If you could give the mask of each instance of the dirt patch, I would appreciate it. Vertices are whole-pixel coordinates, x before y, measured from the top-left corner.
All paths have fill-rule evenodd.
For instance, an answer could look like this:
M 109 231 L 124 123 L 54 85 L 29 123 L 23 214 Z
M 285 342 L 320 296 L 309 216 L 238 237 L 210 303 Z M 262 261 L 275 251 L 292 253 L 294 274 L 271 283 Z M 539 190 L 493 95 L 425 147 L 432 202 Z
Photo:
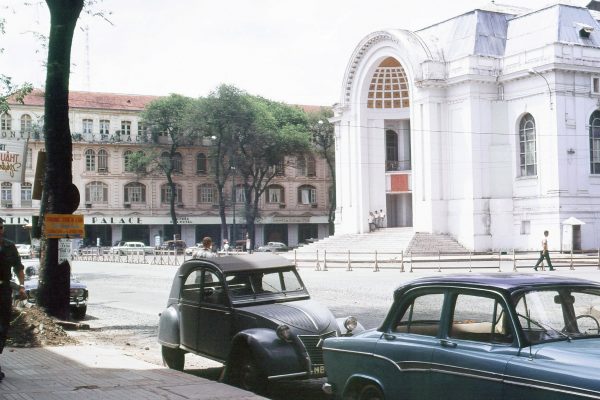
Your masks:
M 56 320 L 48 316 L 43 310 L 33 305 L 32 307 L 20 308 L 13 307 L 12 313 L 12 319 L 6 344 L 7 347 L 33 347 L 52 346 L 73 345 L 78 343 L 77 340 L 67 334 L 63 328 L 58 324 Z

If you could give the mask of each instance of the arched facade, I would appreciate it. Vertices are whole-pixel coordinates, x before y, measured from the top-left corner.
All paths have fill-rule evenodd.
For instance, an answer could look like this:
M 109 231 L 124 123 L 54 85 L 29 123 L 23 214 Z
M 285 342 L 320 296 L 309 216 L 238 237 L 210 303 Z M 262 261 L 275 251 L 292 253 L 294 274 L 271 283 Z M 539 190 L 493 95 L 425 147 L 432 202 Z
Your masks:
M 600 135 L 596 133 L 600 112 L 600 73 L 594 73 L 589 66 L 600 67 L 600 25 L 587 8 L 559 4 L 532 11 L 490 4 L 489 9 L 478 9 L 417 31 L 393 30 L 374 32 L 363 39 L 355 49 L 345 71 L 339 103 L 335 105 L 336 167 L 336 234 L 369 232 L 368 217 L 370 211 L 386 210 L 388 227 L 412 226 L 415 231 L 449 234 L 470 250 L 538 249 L 542 231 L 549 230 L 553 250 L 564 248 L 563 221 L 573 216 L 586 223 L 581 226 L 581 249 L 596 249 L 600 244 L 600 166 Z M 582 24 L 594 27 L 591 35 L 585 36 L 576 28 Z M 532 28 L 542 25 L 549 27 L 542 33 Z M 586 50 L 575 54 L 573 48 Z

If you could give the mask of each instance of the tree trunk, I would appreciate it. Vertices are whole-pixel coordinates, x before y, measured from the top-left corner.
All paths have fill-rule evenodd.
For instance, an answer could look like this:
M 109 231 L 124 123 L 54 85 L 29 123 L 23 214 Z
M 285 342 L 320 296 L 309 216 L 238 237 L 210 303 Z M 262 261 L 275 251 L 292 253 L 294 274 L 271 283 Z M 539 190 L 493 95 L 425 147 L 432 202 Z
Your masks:
M 45 100 L 44 126 L 46 157 L 46 171 L 44 183 L 45 196 L 41 206 L 40 215 L 42 219 L 46 212 L 71 214 L 73 203 L 69 195 L 72 191 L 72 145 L 68 114 L 69 106 L 68 102 L 71 49 L 75 26 L 85 0 L 46 0 L 51 15 L 51 25 L 49 38 Z M 64 319 L 69 319 L 70 266 L 68 262 L 58 263 L 58 239 L 46 239 L 45 251 L 42 255 L 38 297 L 38 302 L 50 315 Z

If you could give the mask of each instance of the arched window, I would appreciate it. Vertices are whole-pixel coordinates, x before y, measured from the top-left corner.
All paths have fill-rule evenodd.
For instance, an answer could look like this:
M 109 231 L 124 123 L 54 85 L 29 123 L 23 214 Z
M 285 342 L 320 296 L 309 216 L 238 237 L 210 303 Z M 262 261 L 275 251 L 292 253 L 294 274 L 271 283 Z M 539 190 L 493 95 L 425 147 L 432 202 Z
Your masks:
M 388 57 L 382 61 L 373 74 L 369 88 L 367 103 L 368 108 L 384 109 L 401 108 L 406 108 L 410 106 L 408 85 L 406 75 L 404 70 L 400 63 L 392 57 Z
M 24 182 L 26 183 L 21 184 L 21 206 L 24 207 L 30 207 L 32 204 L 32 184 L 28 182 Z
M 386 130 L 386 171 L 394 171 L 398 170 L 398 137 L 397 133 L 393 130 Z
M 202 184 L 198 186 L 198 190 L 197 195 L 198 203 L 205 204 L 214 204 L 216 199 L 216 189 L 214 185 L 210 184 Z
M 206 174 L 208 170 L 207 165 L 207 158 L 205 154 L 203 153 L 199 153 L 196 157 L 196 170 L 197 174 Z
M 315 159 L 312 155 L 308 155 L 306 158 L 306 166 L 307 176 L 310 177 L 315 177 L 316 175 L 316 163 Z
M 174 154 L 173 159 L 173 172 L 178 173 L 182 173 L 183 171 L 182 164 L 182 157 L 181 153 L 178 153 L 178 152 Z
M 267 188 L 266 192 L 267 198 L 266 197 L 266 202 L 271 204 L 280 203 L 285 203 L 284 194 L 284 189 L 282 186 L 278 185 L 271 185 Z
M 537 175 L 536 148 L 536 135 L 535 122 L 533 117 L 531 114 L 527 114 L 522 117 L 519 126 L 520 158 L 520 176 L 533 176 Z
M 86 203 L 107 203 L 108 199 L 108 185 L 102 182 L 96 181 L 88 183 L 85 187 L 85 199 Z
M 12 122 L 11 115 L 8 113 L 4 113 L 0 114 L 0 131 L 11 131 L 12 129 Z
M 308 185 L 303 185 L 298 188 L 298 204 L 309 205 L 317 204 L 316 188 L 312 186 Z
M 161 203 L 169 203 L 172 196 L 172 193 L 171 188 L 169 184 L 165 184 L 161 186 Z M 182 189 L 181 185 L 177 184 L 175 186 L 175 194 L 174 192 L 175 199 L 175 203 L 178 204 L 182 203 Z
M 96 167 L 96 155 L 94 151 L 95 150 L 89 149 L 85 151 L 85 153 L 86 171 L 95 171 Z
M 133 172 L 133 169 L 130 162 L 130 159 L 133 154 L 133 151 L 129 150 L 127 150 L 124 152 L 123 159 L 124 164 L 123 167 L 125 172 Z
M 108 172 L 108 152 L 104 149 L 100 149 L 98 152 L 97 158 L 98 162 L 98 172 Z
M 2 182 L 0 186 L 0 194 L 1 202 L 3 206 L 9 205 L 12 206 L 12 183 L 8 182 Z
M 590 146 L 590 174 L 600 174 L 600 111 L 596 109 L 592 114 L 590 118 L 590 130 L 589 134 Z
M 141 204 L 146 202 L 146 190 L 145 185 L 138 182 L 134 182 L 124 185 L 124 203 L 136 203 Z
M 28 137 L 31 132 L 32 128 L 32 118 L 29 114 L 25 114 L 21 116 L 20 123 L 20 129 L 21 137 Z

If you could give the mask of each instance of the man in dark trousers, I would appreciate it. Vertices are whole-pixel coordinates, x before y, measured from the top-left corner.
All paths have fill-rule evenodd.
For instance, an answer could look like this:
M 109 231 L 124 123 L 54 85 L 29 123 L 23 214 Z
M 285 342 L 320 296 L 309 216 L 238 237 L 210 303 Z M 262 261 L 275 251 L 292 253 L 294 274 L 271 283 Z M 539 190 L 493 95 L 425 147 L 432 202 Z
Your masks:
M 2 353 L 5 343 L 11 319 L 12 303 L 12 289 L 10 285 L 11 277 L 11 267 L 19 280 L 19 299 L 25 299 L 26 295 L 24 289 L 24 267 L 22 263 L 16 247 L 14 243 L 4 238 L 4 222 L 0 217 L 0 354 Z M 5 376 L 0 367 L 0 381 Z
M 538 266 L 543 265 L 543 261 L 545 257 L 548 264 L 550 272 L 554 270 L 549 255 L 548 246 L 548 242 L 547 240 L 549 233 L 548 231 L 544 231 L 544 237 L 541 242 L 542 246 L 542 250 L 540 252 L 540 256 L 534 267 L 534 270 L 538 271 Z

